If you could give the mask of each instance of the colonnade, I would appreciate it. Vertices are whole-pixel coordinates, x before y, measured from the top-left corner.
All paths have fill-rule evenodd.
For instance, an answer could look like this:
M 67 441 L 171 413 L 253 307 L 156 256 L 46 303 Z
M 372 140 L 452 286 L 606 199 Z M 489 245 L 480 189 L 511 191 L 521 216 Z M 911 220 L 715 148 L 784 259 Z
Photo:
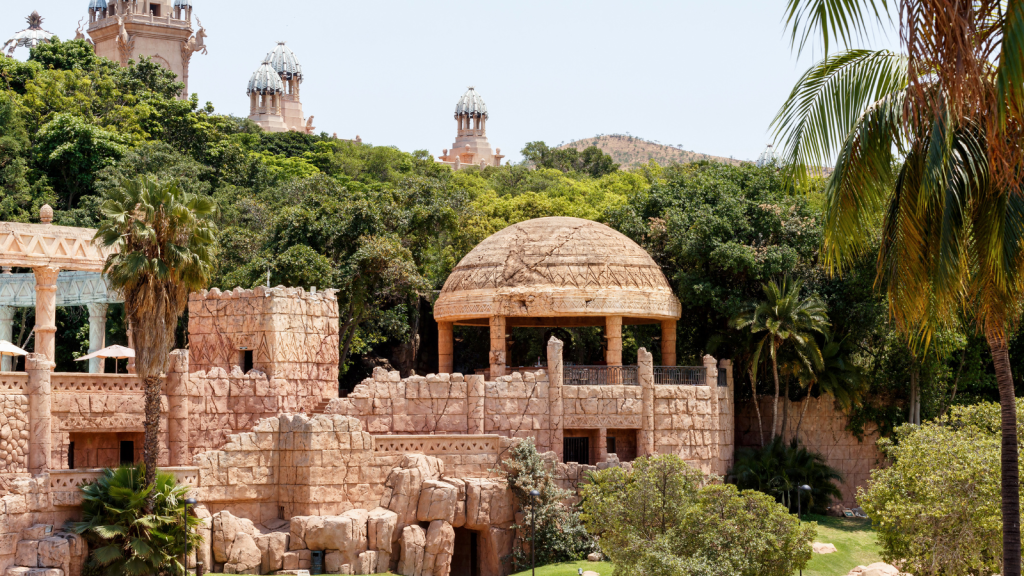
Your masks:
M 457 121 L 459 136 L 470 135 L 484 136 L 486 131 L 486 116 L 477 115 L 461 114 L 456 117 Z

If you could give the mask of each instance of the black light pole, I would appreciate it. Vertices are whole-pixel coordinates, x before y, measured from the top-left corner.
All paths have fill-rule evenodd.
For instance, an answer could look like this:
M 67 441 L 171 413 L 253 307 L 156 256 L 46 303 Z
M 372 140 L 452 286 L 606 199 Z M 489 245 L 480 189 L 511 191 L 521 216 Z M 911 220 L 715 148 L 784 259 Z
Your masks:
M 531 572 L 533 576 L 535 576 L 535 549 L 536 543 L 535 538 L 536 516 L 535 512 L 536 504 L 536 500 L 540 495 L 539 491 L 535 490 L 531 490 L 529 494 L 531 498 Z
M 184 499 L 185 507 L 183 519 L 185 538 L 186 538 L 184 555 L 182 564 L 184 573 L 187 576 L 188 572 L 187 562 L 189 550 L 188 549 L 188 534 L 187 517 L 191 508 L 192 510 L 197 503 L 197 500 L 193 498 Z
M 802 503 L 801 492 L 811 492 L 811 487 L 805 484 L 797 487 L 798 497 L 798 522 L 802 520 Z M 802 567 L 799 572 L 801 576 L 802 576 Z

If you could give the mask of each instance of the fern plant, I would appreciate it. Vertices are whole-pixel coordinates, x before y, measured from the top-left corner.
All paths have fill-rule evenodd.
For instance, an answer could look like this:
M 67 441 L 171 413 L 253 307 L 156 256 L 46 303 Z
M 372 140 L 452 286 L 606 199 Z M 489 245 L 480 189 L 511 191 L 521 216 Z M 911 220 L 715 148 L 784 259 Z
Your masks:
M 190 487 L 179 485 L 172 474 L 158 472 L 154 485 L 146 486 L 144 464 L 104 470 L 98 480 L 82 487 L 84 521 L 71 523 L 71 529 L 86 538 L 91 551 L 87 567 L 94 573 L 109 576 L 141 576 L 153 574 L 185 574 L 185 567 L 181 562 L 182 556 L 202 543 L 202 538 L 195 529 L 202 520 L 188 512 L 185 501 Z M 147 500 L 152 494 L 153 500 L 152 512 L 145 511 Z
M 779 436 L 762 448 L 739 448 L 736 452 L 734 465 L 730 472 L 730 476 L 740 490 L 753 489 L 772 496 L 792 512 L 801 509 L 806 512 L 825 513 L 833 499 L 839 499 L 843 496 L 835 482 L 843 482 L 842 473 L 827 464 L 822 456 L 798 444 L 795 438 L 788 444 Z M 802 493 L 796 488 L 807 484 L 812 490 L 808 493 Z M 793 497 L 803 498 L 802 506 L 797 504 Z

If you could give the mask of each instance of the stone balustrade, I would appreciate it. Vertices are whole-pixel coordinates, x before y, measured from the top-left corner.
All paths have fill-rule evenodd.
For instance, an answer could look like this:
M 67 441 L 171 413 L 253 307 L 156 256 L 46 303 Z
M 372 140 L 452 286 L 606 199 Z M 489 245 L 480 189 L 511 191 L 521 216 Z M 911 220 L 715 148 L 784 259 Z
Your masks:
M 80 373 L 54 373 L 51 377 L 52 392 L 56 394 L 66 393 L 83 394 L 144 394 L 144 387 L 136 374 Z

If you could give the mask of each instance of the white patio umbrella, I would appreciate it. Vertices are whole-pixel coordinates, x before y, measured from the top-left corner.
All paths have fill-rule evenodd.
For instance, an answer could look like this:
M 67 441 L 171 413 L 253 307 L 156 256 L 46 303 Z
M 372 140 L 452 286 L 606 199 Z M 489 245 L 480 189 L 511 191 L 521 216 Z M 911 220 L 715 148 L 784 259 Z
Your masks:
M 113 345 L 101 349 L 79 358 L 75 361 L 84 361 L 96 358 L 115 358 L 115 374 L 117 371 L 117 367 L 116 360 L 127 358 L 135 358 L 135 350 L 119 345 Z
M 28 352 L 5 340 L 0 340 L 0 356 L 26 356 Z

